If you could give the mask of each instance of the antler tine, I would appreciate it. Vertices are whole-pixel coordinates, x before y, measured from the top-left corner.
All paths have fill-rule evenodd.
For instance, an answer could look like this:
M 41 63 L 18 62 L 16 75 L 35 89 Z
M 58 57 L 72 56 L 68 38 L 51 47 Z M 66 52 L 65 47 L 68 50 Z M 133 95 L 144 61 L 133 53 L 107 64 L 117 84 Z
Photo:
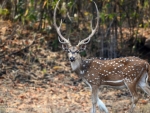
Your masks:
M 84 44 L 90 43 L 89 42 L 91 38 L 95 33 L 97 28 L 98 28 L 99 22 L 99 13 L 98 8 L 95 2 L 93 1 L 95 5 L 97 13 L 97 23 L 94 29 L 93 30 L 92 21 L 91 19 L 91 28 L 92 32 L 91 33 L 88 37 L 83 40 L 79 42 L 77 46 Z
M 60 32 L 61 24 L 62 24 L 62 19 L 61 19 L 61 22 L 59 27 L 57 26 L 57 24 L 56 24 L 56 11 L 58 7 L 58 4 L 59 4 L 60 0 L 57 2 L 55 9 L 54 9 L 54 16 L 53 16 L 54 26 L 59 36 L 58 39 L 60 43 L 63 43 L 63 44 L 68 44 L 69 46 L 71 46 L 71 44 L 69 40 L 67 40 L 66 38 L 62 36 L 61 32 Z M 61 41 L 60 38 L 64 41 Z M 60 38 L 59 37 L 60 37 Z

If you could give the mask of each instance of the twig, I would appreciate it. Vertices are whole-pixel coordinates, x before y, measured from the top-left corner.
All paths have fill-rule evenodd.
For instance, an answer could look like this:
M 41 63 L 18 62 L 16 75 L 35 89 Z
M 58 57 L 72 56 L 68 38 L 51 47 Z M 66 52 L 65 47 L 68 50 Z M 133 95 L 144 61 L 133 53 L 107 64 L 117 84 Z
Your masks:
M 4 6 L 4 4 L 5 6 L 8 0 L 4 0 L 1 6 L 2 10 Z
M 115 19 L 113 19 L 109 26 L 109 28 L 108 28 L 105 36 L 103 37 L 106 38 L 107 37 L 110 31 L 112 25 Z

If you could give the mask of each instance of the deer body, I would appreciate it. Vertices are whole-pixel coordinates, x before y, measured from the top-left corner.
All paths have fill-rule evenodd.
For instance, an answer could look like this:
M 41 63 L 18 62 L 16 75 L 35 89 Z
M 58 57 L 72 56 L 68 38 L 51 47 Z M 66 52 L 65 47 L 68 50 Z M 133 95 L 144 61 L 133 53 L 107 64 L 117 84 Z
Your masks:
M 98 91 L 97 91 L 99 87 L 104 85 L 116 87 L 127 87 L 129 90 L 132 96 L 132 107 L 131 111 L 132 113 L 133 109 L 139 98 L 138 94 L 137 96 L 136 87 L 138 86 L 146 93 L 150 95 L 150 89 L 148 85 L 147 84 L 149 68 L 149 64 L 145 61 L 136 57 L 125 57 L 123 58 L 118 58 L 111 60 L 90 59 L 84 60 L 79 59 L 73 62 L 71 62 L 71 66 L 72 68 L 78 76 L 82 78 L 89 86 L 94 93 L 95 91 L 93 90 L 96 90 L 95 96 L 93 96 L 93 100 L 95 100 L 95 104 L 99 104 L 99 108 L 103 110 L 107 113 L 108 111 L 106 107 L 102 101 L 98 98 Z M 95 110 L 91 112 L 95 112 Z M 78 64 L 78 68 L 77 66 Z
M 84 50 L 86 49 L 86 45 L 90 40 L 91 38 L 95 33 L 99 25 L 99 12 L 96 3 L 94 2 L 96 8 L 97 14 L 97 23 L 95 28 L 93 29 L 91 24 L 91 33 L 88 37 L 81 41 L 75 46 L 72 46 L 69 40 L 62 36 L 60 29 L 61 25 L 58 27 L 56 23 L 56 10 L 58 6 L 60 0 L 59 0 L 56 5 L 55 9 L 54 10 L 54 26 L 59 36 L 59 42 L 63 44 L 62 45 L 63 49 L 68 52 L 68 57 L 71 64 L 71 67 L 73 71 L 75 71 L 76 74 L 83 79 L 86 84 L 91 88 L 92 96 L 91 95 L 92 101 L 92 108 L 91 113 L 95 113 L 96 111 L 96 104 L 98 105 L 99 109 L 105 111 L 105 113 L 109 113 L 104 103 L 99 99 L 98 94 L 99 87 L 105 85 L 116 87 L 126 87 L 129 91 L 132 97 L 132 102 L 130 112 L 133 112 L 135 105 L 138 101 L 139 97 L 137 93 L 136 88 L 138 86 L 146 93 L 150 96 L 150 88 L 147 83 L 148 77 L 148 73 L 150 73 L 150 67 L 148 63 L 148 62 L 137 57 L 130 57 L 118 58 L 110 60 L 91 59 L 87 59 L 83 60 L 80 55 L 79 53 Z
M 68 53 L 68 57 L 70 58 L 74 57 L 76 60 L 70 62 L 71 64 L 72 69 L 79 77 L 83 79 L 86 84 L 88 84 L 92 91 L 94 96 L 93 97 L 92 99 L 95 104 L 97 103 L 100 109 L 108 113 L 108 111 L 104 103 L 99 99 L 98 94 L 98 89 L 99 87 L 105 85 L 103 86 L 122 87 L 127 87 L 130 92 L 132 96 L 132 103 L 130 112 L 132 112 L 135 105 L 138 101 L 139 97 L 136 91 L 136 87 L 139 86 L 143 91 L 149 95 L 150 95 L 150 88 L 147 84 L 149 68 L 150 68 L 148 62 L 137 57 L 130 57 L 118 58 L 110 60 L 101 60 L 96 58 L 83 60 L 82 59 L 79 54 L 77 55 L 73 55 L 73 57 L 71 53 Z M 94 113 L 95 113 L 95 107 L 94 109 L 93 107 L 94 111 L 91 112 Z
M 142 77 L 139 75 L 144 73 L 144 68 L 145 69 L 146 69 L 145 71 L 148 72 L 149 66 L 149 64 L 145 61 L 136 57 L 126 57 L 122 58 L 117 58 L 112 60 L 108 60 L 92 59 L 82 60 L 80 59 L 79 61 L 71 62 L 71 67 L 73 67 L 72 70 L 74 70 L 79 77 L 83 78 L 89 83 L 92 85 L 102 85 L 119 86 L 125 86 L 124 82 L 129 82 L 131 83 L 140 79 Z M 78 68 L 77 66 L 78 64 Z M 73 66 L 74 65 L 76 66 Z M 75 67 L 77 68 L 74 68 Z

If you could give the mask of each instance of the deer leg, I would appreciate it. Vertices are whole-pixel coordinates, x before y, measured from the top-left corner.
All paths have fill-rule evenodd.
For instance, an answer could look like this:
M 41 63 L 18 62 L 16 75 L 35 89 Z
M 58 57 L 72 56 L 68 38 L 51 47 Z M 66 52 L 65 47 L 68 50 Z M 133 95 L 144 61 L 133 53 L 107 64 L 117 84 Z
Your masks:
M 142 90 L 150 96 L 150 88 L 148 84 L 147 85 L 148 75 L 147 73 L 144 73 L 140 80 L 138 84 Z
M 108 113 L 108 111 L 104 103 L 99 99 L 99 97 L 98 97 L 98 91 L 97 91 L 97 95 L 94 97 L 97 98 L 97 104 L 99 108 L 99 110 L 105 111 L 105 113 Z M 84 78 L 83 80 L 90 88 L 92 92 L 92 86 Z M 92 109 L 93 110 L 93 108 Z M 97 89 L 98 90 L 98 89 Z
M 105 113 L 109 113 L 108 110 L 105 105 L 99 98 L 98 96 L 97 99 L 98 97 L 97 104 L 99 108 L 99 110 L 105 111 Z
M 149 88 L 148 84 L 144 84 L 144 86 L 140 86 L 143 90 L 144 92 L 150 96 L 150 86 Z
M 96 105 L 98 100 L 97 96 L 98 98 L 98 87 L 94 85 L 93 87 L 92 85 L 92 108 L 91 113 L 96 113 Z
M 135 106 L 139 99 L 139 97 L 136 90 L 136 82 L 135 81 L 133 82 L 125 82 L 126 87 L 127 87 L 130 92 L 131 96 L 132 96 L 131 107 L 129 111 L 131 113 L 133 112 Z
M 88 85 L 91 91 L 92 91 L 92 87 L 91 86 L 86 79 L 82 78 L 84 82 Z
M 92 109 L 91 113 L 95 113 L 96 111 L 96 103 L 98 105 L 99 109 L 105 112 L 106 113 L 108 113 L 108 110 L 103 102 L 99 99 L 98 94 L 98 86 L 92 86 Z

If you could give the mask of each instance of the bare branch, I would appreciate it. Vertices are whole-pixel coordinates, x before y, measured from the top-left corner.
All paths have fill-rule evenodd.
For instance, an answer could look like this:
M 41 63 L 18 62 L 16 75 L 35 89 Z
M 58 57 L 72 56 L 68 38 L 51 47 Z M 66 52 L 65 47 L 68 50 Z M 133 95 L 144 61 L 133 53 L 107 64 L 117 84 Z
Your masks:
M 113 24 L 115 19 L 113 19 L 109 26 L 109 28 L 108 28 L 106 33 L 104 37 L 107 37 L 109 33 L 112 26 L 112 24 Z

